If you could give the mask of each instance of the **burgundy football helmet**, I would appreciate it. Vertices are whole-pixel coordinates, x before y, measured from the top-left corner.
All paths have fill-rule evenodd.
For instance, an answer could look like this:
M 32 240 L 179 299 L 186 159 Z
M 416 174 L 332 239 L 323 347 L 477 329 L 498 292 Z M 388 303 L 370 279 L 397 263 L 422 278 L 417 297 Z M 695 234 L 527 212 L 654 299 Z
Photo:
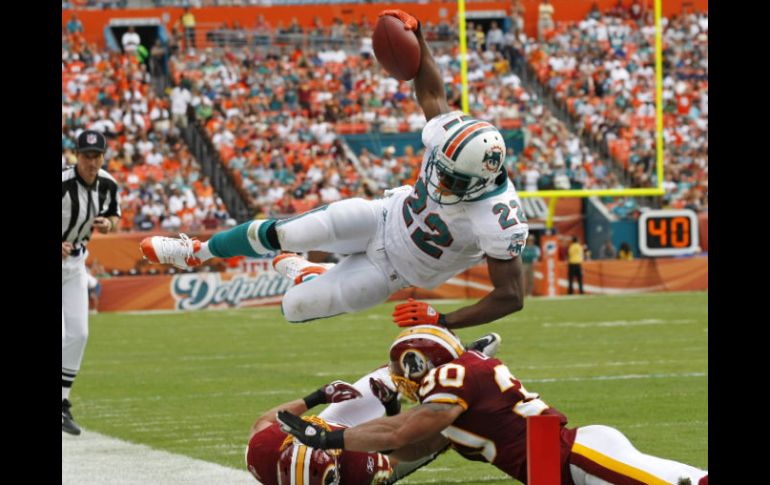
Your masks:
M 392 380 L 401 394 L 413 401 L 417 401 L 417 391 L 422 380 L 429 370 L 447 363 L 457 358 L 464 353 L 464 346 L 458 337 L 447 328 L 434 325 L 416 325 L 408 328 L 401 332 L 396 338 L 390 349 L 390 369 Z
M 333 451 L 329 452 L 309 447 L 296 442 L 282 451 L 277 464 L 278 485 L 294 485 L 298 484 L 311 485 L 336 485 L 340 484 L 340 478 L 337 454 Z

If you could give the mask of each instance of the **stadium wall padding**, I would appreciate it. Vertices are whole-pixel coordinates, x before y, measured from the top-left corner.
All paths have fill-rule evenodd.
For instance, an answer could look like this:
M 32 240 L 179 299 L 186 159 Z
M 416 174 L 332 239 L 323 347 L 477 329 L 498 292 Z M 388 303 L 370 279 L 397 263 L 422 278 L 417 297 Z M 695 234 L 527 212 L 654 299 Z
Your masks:
M 347 23 L 359 20 L 363 14 L 372 24 L 380 11 L 386 7 L 382 4 L 352 4 L 314 5 L 220 7 L 191 8 L 198 24 L 220 24 L 236 20 L 246 29 L 251 29 L 255 24 L 257 15 L 262 14 L 274 26 L 280 21 L 287 26 L 295 16 L 303 27 L 310 27 L 315 16 L 319 17 L 325 25 L 330 25 L 333 18 L 338 17 Z M 103 28 L 113 18 L 159 18 L 170 31 L 172 25 L 179 20 L 184 12 L 182 8 L 146 8 L 138 9 L 74 10 L 84 26 L 84 36 L 86 41 L 104 45 Z M 439 22 L 442 16 L 451 19 L 456 13 L 457 5 L 454 1 L 444 2 L 433 1 L 425 4 L 413 3 L 400 3 L 397 7 L 415 15 L 423 21 Z M 554 20 L 559 21 L 583 19 L 594 0 L 552 0 L 555 9 Z M 664 17 L 680 13 L 685 5 L 699 12 L 708 10 L 708 0 L 663 0 L 662 7 Z M 525 29 L 528 35 L 534 37 L 536 33 L 539 0 L 522 0 L 525 10 Z M 511 2 L 490 1 L 466 3 L 466 11 L 503 11 L 510 15 Z M 611 8 L 617 0 L 595 0 L 602 10 Z M 62 10 L 62 28 L 70 20 L 73 10 Z M 649 8 L 653 7 L 653 0 L 641 0 Z M 623 4 L 628 5 L 631 0 L 624 0 Z
M 98 311 L 179 310 L 194 310 L 224 308 L 239 308 L 279 304 L 282 295 L 290 286 L 290 281 L 271 269 L 257 272 L 200 273 L 148 276 L 125 276 L 101 280 L 102 288 Z M 590 261 L 583 264 L 585 292 L 595 294 L 619 294 L 670 291 L 708 290 L 708 256 L 701 257 L 648 259 L 631 261 Z M 438 299 L 481 298 L 492 289 L 487 273 L 486 264 L 483 263 L 460 274 L 433 290 L 408 288 L 395 293 L 389 300 L 401 300 L 410 297 L 418 299 Z M 559 294 L 565 294 L 567 286 L 567 264 L 561 261 L 557 266 Z M 545 290 L 541 267 L 537 267 L 535 277 L 535 295 L 542 295 Z

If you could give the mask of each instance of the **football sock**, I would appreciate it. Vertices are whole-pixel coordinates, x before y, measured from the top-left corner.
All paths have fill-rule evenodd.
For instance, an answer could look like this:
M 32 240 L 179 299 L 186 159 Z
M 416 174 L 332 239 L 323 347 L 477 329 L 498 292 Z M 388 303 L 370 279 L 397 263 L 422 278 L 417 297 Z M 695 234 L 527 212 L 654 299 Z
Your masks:
M 277 235 L 274 228 L 275 219 L 251 221 L 241 224 L 229 230 L 215 234 L 206 244 L 206 249 L 212 256 L 221 257 L 244 256 L 256 257 L 279 249 L 277 243 Z M 275 236 L 272 244 L 269 239 L 270 228 Z M 251 238 L 249 233 L 254 234 Z
M 200 249 L 194 253 L 196 257 L 203 261 L 210 259 L 214 256 L 208 247 L 208 241 L 202 243 Z

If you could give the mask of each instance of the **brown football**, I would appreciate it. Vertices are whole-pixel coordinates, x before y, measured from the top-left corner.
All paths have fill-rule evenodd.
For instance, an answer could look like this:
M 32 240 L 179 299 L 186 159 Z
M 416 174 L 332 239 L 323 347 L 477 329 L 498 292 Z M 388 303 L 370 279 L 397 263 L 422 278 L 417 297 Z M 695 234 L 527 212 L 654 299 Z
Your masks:
M 374 30 L 372 38 L 372 44 L 375 55 L 379 63 L 395 78 L 401 80 L 410 80 L 414 78 L 419 70 L 421 54 L 419 43 L 414 32 L 405 29 L 403 22 L 395 17 L 387 15 L 379 18 Z

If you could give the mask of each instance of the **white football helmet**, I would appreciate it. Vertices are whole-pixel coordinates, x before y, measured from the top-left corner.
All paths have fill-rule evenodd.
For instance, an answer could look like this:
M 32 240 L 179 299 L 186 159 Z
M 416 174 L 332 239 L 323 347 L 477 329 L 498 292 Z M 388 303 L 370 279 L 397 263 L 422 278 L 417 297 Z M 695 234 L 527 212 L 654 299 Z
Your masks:
M 434 148 L 426 166 L 428 193 L 432 200 L 442 204 L 453 204 L 474 199 L 484 194 L 502 172 L 503 162 L 506 151 L 506 147 L 502 134 L 490 123 L 475 119 L 467 119 L 463 121 L 457 120 L 449 123 L 443 141 Z

